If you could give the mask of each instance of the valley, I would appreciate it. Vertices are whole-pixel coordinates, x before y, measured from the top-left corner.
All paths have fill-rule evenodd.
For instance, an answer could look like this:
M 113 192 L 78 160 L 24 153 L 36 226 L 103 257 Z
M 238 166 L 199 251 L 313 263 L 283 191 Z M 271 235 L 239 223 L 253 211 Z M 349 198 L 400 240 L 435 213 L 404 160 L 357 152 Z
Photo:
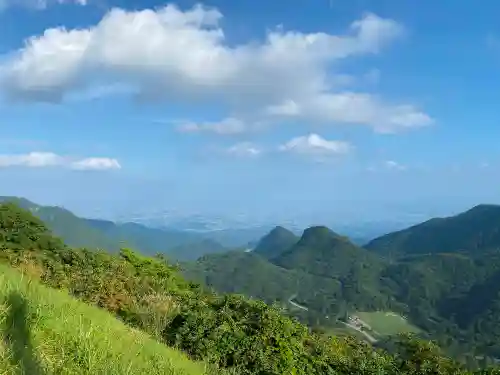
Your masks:
M 465 362 L 477 357 L 492 358 L 500 356 L 500 347 L 496 339 L 500 334 L 500 301 L 498 297 L 500 274 L 500 207 L 482 205 L 453 217 L 432 220 L 370 241 L 364 246 L 357 245 L 344 236 L 322 226 L 308 228 L 299 236 L 280 225 L 258 240 L 251 252 L 245 247 L 233 250 L 220 246 L 213 240 L 155 229 L 132 223 L 116 224 L 112 222 L 79 218 L 68 211 L 55 207 L 44 207 L 18 198 L 17 202 L 35 214 L 64 239 L 74 244 L 84 237 L 87 248 L 108 246 L 115 253 L 122 247 L 133 247 L 145 254 L 153 254 L 152 248 L 163 249 L 162 256 L 178 261 L 183 274 L 187 278 L 219 293 L 235 293 L 262 300 L 270 304 L 277 303 L 286 314 L 296 318 L 313 329 L 340 335 L 354 335 L 376 346 L 386 345 L 386 341 L 401 334 L 413 334 L 425 339 L 434 339 L 451 355 Z

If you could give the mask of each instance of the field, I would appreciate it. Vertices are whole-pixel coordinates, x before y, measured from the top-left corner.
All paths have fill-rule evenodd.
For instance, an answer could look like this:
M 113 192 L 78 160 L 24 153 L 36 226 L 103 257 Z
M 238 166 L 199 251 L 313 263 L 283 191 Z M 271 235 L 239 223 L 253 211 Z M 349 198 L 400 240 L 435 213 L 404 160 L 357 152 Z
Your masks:
M 381 336 L 393 335 L 401 333 L 408 333 L 417 332 L 420 330 L 411 324 L 403 317 L 396 313 L 378 311 L 380 312 L 358 312 L 354 314 L 370 326 L 374 334 Z
M 144 374 L 191 375 L 200 375 L 205 373 L 205 365 L 189 360 L 179 352 L 164 346 L 147 335 L 124 325 L 107 312 L 75 300 L 63 292 L 45 287 L 21 274 L 17 271 L 4 265 L 0 265 L 0 345 L 0 374 L 25 374 L 34 375 L 65 374 L 115 374 L 140 375 Z

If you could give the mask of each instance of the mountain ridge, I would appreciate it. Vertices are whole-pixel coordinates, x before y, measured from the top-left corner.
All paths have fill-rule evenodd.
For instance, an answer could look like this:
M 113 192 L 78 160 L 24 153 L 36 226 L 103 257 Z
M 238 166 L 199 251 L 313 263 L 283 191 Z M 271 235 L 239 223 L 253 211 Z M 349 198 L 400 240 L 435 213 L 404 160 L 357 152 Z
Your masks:
M 482 204 L 473 207 L 468 210 L 453 216 L 432 219 L 405 229 L 384 235 L 374 239 L 365 245 L 366 249 L 391 258 L 407 255 L 431 253 L 463 252 L 474 253 L 493 248 L 500 248 L 500 205 Z
M 10 202 L 28 210 L 41 219 L 51 230 L 54 234 L 64 239 L 69 246 L 105 249 L 117 253 L 122 247 L 131 247 L 150 255 L 162 254 L 176 256 L 176 260 L 182 261 L 195 259 L 204 253 L 199 244 L 210 239 L 194 234 L 179 231 L 150 228 L 138 223 L 115 223 L 109 220 L 83 218 L 76 215 L 64 208 L 56 206 L 45 206 L 39 205 L 24 198 L 17 197 L 1 196 L 0 202 Z M 223 252 L 229 250 L 211 239 L 210 252 Z M 190 245 L 197 248 L 192 255 L 187 250 Z

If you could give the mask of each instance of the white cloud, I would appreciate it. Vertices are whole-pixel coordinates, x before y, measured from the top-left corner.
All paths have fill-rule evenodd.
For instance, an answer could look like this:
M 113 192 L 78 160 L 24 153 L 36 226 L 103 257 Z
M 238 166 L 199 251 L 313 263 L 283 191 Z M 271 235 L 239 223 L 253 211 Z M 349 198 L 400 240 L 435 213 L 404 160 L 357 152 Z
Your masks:
M 177 128 L 179 131 L 192 133 L 199 132 L 210 132 L 222 135 L 229 135 L 238 134 L 242 133 L 246 131 L 246 127 L 245 123 L 241 120 L 234 118 L 227 118 L 217 122 L 203 122 L 201 123 L 187 122 L 180 124 Z
M 1 87 L 9 97 L 18 99 L 56 101 L 66 97 L 68 93 L 94 83 L 135 85 L 144 98 L 170 97 L 190 103 L 202 101 L 222 103 L 239 117 L 257 113 L 283 122 L 291 118 L 330 123 L 357 123 L 367 125 L 382 131 L 391 131 L 431 124 L 431 117 L 409 104 L 389 104 L 369 94 L 339 91 L 335 81 L 344 76 L 332 70 L 337 61 L 350 57 L 376 53 L 403 34 L 403 28 L 395 21 L 368 14 L 352 23 L 344 35 L 333 35 L 320 32 L 308 34 L 280 29 L 270 31 L 263 42 L 228 46 L 223 28 L 219 25 L 222 15 L 218 10 L 198 5 L 184 12 L 172 4 L 156 10 L 128 11 L 113 8 L 98 24 L 91 28 L 67 30 L 63 28 L 47 29 L 44 34 L 27 40 L 25 46 L 0 68 Z
M 370 124 L 377 132 L 393 132 L 399 129 L 410 128 L 425 126 L 432 124 L 432 119 L 427 115 L 417 111 L 412 105 L 399 105 L 388 107 L 384 106 L 377 98 L 372 95 L 348 92 L 334 94 L 330 93 L 326 94 L 321 94 L 308 98 L 304 98 L 301 102 L 291 101 L 287 101 L 277 106 L 272 106 L 268 107 L 267 113 L 271 115 L 313 120 L 319 122 L 342 122 L 356 124 Z
M 32 152 L 27 154 L 8 154 L 0 155 L 0 168 L 17 167 L 30 167 L 34 168 L 51 167 L 60 167 L 83 170 L 97 170 L 118 169 L 122 168 L 116 159 L 104 158 L 95 158 L 75 159 L 63 156 L 50 152 Z
M 256 157 L 261 155 L 262 154 L 262 150 L 258 147 L 249 142 L 243 142 L 234 145 L 227 149 L 227 153 L 233 155 L 243 157 Z
M 32 152 L 27 154 L 9 155 L 0 155 L 0 167 L 22 166 L 31 167 L 42 167 L 55 166 L 60 165 L 64 163 L 64 159 L 58 155 L 53 153 L 47 152 Z
M 69 165 L 72 169 L 83 170 L 102 170 L 117 169 L 121 169 L 121 165 L 119 164 L 118 160 L 110 158 L 99 158 L 94 157 L 90 158 L 87 158 L 73 162 Z
M 317 156 L 322 156 L 346 154 L 352 150 L 352 146 L 348 142 L 331 140 L 327 140 L 316 134 L 309 134 L 311 135 L 296 137 L 279 147 L 280 150 L 286 152 L 292 152 L 302 154 Z

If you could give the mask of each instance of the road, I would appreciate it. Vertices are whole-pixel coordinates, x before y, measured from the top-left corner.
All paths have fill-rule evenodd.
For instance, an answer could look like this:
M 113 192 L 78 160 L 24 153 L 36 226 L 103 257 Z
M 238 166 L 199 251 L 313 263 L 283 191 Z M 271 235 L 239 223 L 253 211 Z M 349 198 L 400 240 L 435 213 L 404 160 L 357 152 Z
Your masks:
M 341 323 L 347 326 L 348 327 L 353 329 L 359 332 L 365 336 L 368 340 L 372 344 L 377 342 L 378 340 L 367 332 L 362 330 L 355 326 L 349 323 L 348 323 L 338 320 Z M 293 295 L 288 299 L 288 303 L 289 303 L 295 307 L 296 307 L 305 311 L 308 311 L 308 308 L 297 303 L 292 300 L 298 295 Z
M 290 299 L 287 301 L 292 305 L 298 308 L 303 310 L 308 311 L 308 308 L 297 303 Z
M 378 340 L 368 333 L 351 324 L 342 321 L 338 321 L 341 323 L 363 334 L 372 344 L 377 342 Z
M 298 296 L 295 294 L 291 296 L 290 296 L 288 300 L 288 304 L 289 303 L 295 307 L 296 307 L 305 311 L 308 311 L 308 308 L 297 303 L 292 300 Z

